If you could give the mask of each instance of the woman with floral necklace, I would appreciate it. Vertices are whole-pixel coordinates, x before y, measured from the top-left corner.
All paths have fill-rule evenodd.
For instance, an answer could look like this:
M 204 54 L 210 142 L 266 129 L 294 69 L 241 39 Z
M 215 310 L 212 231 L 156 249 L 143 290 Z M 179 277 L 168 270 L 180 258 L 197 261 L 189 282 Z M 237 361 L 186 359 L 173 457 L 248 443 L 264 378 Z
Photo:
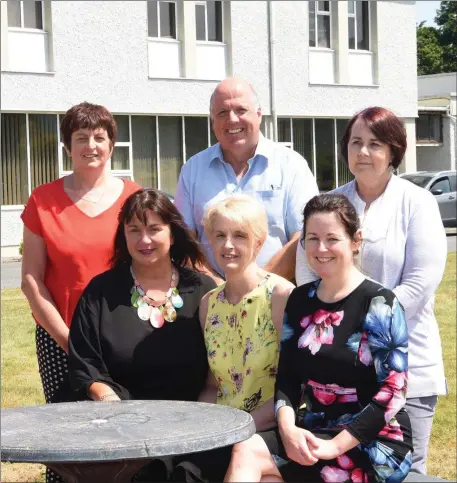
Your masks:
M 112 401 L 128 399 L 196 401 L 204 386 L 208 368 L 205 345 L 199 322 L 198 313 L 201 298 L 215 286 L 215 282 L 204 274 L 185 268 L 186 263 L 194 266 L 204 260 L 197 243 L 177 210 L 164 194 L 152 189 L 145 189 L 134 194 L 126 200 L 121 210 L 114 245 L 113 268 L 92 279 L 79 301 L 71 325 L 69 343 L 69 358 L 70 380 L 80 399 L 91 399 L 97 401 Z
M 278 429 L 254 436 L 245 442 L 235 445 L 226 481 L 297 481 L 400 483 L 406 476 L 411 466 L 412 443 L 410 421 L 404 409 L 407 386 L 407 351 L 408 337 L 404 311 L 392 291 L 365 277 L 354 265 L 354 256 L 360 248 L 361 236 L 357 212 L 344 195 L 327 195 L 313 197 L 305 207 L 303 241 L 309 265 L 321 277 L 316 281 L 300 286 L 293 291 L 286 306 L 275 395 L 275 407 Z M 272 453 L 284 459 L 278 469 Z

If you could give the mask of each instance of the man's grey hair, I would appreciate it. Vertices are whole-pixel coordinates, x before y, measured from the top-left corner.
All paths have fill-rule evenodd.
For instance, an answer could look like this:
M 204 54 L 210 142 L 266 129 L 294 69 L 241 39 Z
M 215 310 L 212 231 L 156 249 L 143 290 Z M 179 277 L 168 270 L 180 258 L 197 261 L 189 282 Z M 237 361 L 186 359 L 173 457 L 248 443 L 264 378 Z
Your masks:
M 255 111 L 257 112 L 261 107 L 259 98 L 256 92 L 250 83 L 249 85 L 248 83 L 249 89 L 249 97 Z M 212 116 L 212 112 L 213 102 L 214 96 L 218 86 L 217 86 L 213 92 L 210 98 L 209 108 L 210 118 L 211 120 Z

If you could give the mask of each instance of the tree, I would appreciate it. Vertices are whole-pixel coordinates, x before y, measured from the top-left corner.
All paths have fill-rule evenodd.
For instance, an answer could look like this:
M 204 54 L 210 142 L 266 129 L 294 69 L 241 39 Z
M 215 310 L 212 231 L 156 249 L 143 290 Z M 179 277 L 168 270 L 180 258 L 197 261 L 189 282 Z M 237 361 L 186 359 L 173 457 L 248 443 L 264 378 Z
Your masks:
M 439 42 L 443 49 L 443 69 L 441 72 L 457 72 L 457 1 L 442 1 L 435 17 L 435 22 L 439 27 Z
M 418 71 L 418 75 L 422 75 L 435 74 L 443 72 L 443 61 L 444 53 L 443 48 L 440 42 L 440 35 L 437 28 L 433 27 L 424 26 L 425 22 L 421 22 L 417 29 L 417 51 Z

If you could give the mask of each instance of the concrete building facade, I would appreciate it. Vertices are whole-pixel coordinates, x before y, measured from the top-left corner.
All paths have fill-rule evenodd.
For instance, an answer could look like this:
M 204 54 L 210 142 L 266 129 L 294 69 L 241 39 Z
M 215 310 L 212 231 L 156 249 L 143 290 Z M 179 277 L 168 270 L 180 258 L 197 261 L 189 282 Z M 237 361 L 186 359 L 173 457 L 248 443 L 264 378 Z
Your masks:
M 262 130 L 266 136 L 288 144 L 304 156 L 316 176 L 320 189 L 327 190 L 347 182 L 351 177 L 345 165 L 338 159 L 337 142 L 349 118 L 356 112 L 368 106 L 380 105 L 391 109 L 405 121 L 411 143 L 400 171 L 416 171 L 416 151 L 415 146 L 417 106 L 416 33 L 415 1 L 370 2 L 366 1 L 156 1 L 76 1 L 1 2 L 2 211 L 1 255 L 13 253 L 20 243 L 22 230 L 20 214 L 33 187 L 64 175 L 71 170 L 71 163 L 63 150 L 58 129 L 60 117 L 69 107 L 84 100 L 104 105 L 115 114 L 119 125 L 119 138 L 110 164 L 115 175 L 134 179 L 144 186 L 154 186 L 173 193 L 181 166 L 190 155 L 216 142 L 211 131 L 208 114 L 209 98 L 218 81 L 229 75 L 243 76 L 253 84 L 260 98 L 263 114 Z

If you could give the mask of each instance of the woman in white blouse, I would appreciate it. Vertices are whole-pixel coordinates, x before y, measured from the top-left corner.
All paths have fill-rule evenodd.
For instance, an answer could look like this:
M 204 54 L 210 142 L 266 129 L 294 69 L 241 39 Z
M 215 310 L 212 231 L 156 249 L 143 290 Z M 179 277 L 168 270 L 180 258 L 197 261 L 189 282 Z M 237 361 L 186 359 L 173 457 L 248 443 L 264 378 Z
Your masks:
M 364 273 L 388 288 L 392 289 L 405 309 L 409 335 L 409 368 L 407 401 L 406 408 L 410 416 L 413 433 L 414 452 L 411 472 L 425 474 L 425 463 L 434 414 L 438 396 L 447 393 L 439 331 L 434 312 L 434 295 L 443 275 L 447 252 L 446 236 L 436 200 L 430 192 L 394 175 L 392 171 L 400 165 L 406 149 L 406 130 L 401 120 L 390 111 L 380 107 L 370 107 L 357 114 L 350 122 L 340 144 L 341 153 L 355 179 L 333 191 L 345 195 L 353 203 L 361 220 L 363 244 L 359 256 L 359 266 Z M 318 278 L 308 266 L 303 247 L 298 242 L 296 268 L 297 286 Z

